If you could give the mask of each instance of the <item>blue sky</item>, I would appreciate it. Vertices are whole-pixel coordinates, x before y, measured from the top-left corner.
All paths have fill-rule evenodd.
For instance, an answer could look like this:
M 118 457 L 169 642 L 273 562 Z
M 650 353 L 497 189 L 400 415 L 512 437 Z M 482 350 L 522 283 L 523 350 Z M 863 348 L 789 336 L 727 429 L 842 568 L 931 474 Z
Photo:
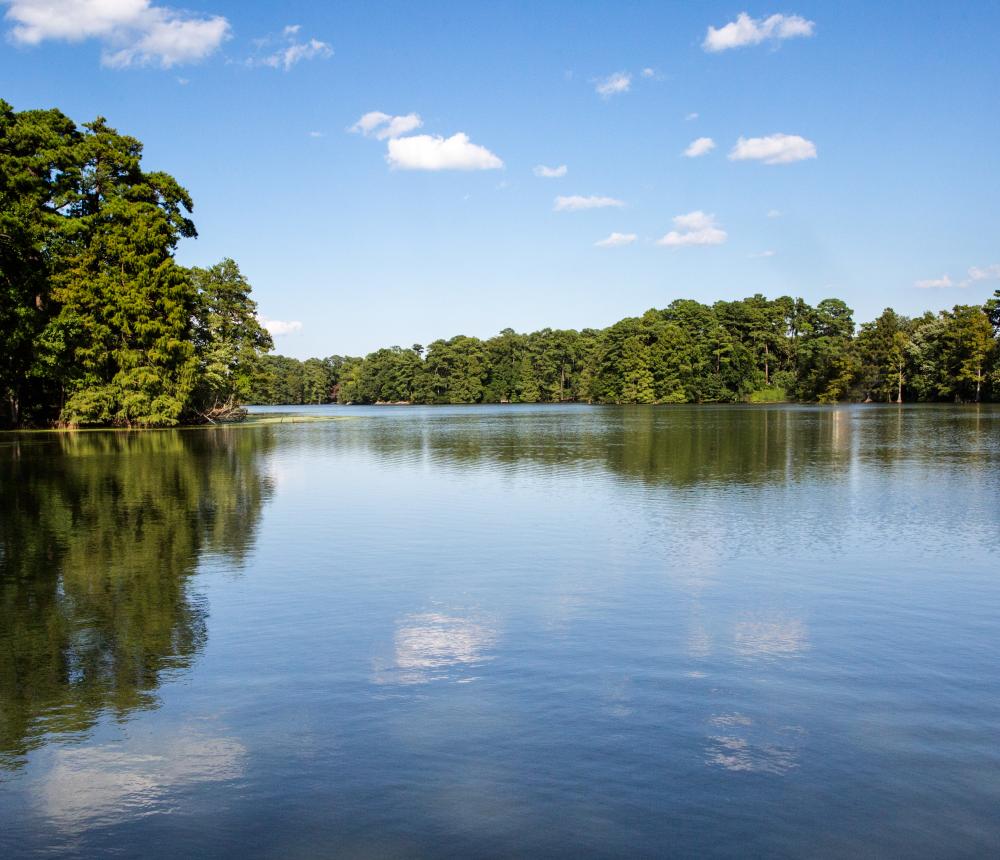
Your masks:
M 0 49 L 0 95 L 19 109 L 57 106 L 81 123 L 99 114 L 146 144 L 146 167 L 170 171 L 193 193 L 199 238 L 181 245 L 181 262 L 204 265 L 231 255 L 251 279 L 262 314 L 277 332 L 277 351 L 300 357 L 368 351 L 459 334 L 490 336 L 503 328 L 598 327 L 685 296 L 708 302 L 753 294 L 843 297 L 863 322 L 890 305 L 905 314 L 982 301 L 1000 286 L 1000 51 L 1000 3 L 453 3 L 343 4 L 188 1 L 176 7 L 142 0 L 2 0 L 6 38 Z M 402 119 L 370 126 L 368 134 L 350 128 L 372 111 Z M 715 146 L 697 157 L 681 154 L 701 137 Z M 539 165 L 567 170 L 559 177 L 535 176 Z

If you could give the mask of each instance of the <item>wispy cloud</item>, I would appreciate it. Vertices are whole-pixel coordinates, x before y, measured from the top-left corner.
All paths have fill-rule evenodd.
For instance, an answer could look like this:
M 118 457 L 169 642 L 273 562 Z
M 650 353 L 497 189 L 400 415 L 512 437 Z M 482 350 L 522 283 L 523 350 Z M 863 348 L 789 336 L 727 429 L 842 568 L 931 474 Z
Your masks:
M 948 288 L 963 285 L 954 283 L 949 275 L 945 274 L 939 278 L 935 278 L 916 281 L 914 285 L 916 288 L 923 289 Z
M 614 198 L 603 196 L 592 196 L 572 195 L 568 196 L 556 196 L 554 203 L 554 211 L 575 211 L 624 206 L 624 202 Z
M 766 213 L 766 217 L 773 219 L 778 218 L 782 216 L 782 212 L 777 209 L 771 209 Z
M 394 116 L 378 111 L 372 111 L 363 115 L 349 130 L 367 136 L 373 136 L 379 140 L 395 138 L 421 127 L 424 123 L 418 114 L 412 113 L 406 115 Z
M 312 131 L 308 132 L 308 136 L 312 138 L 320 138 L 325 137 L 325 133 L 317 130 Z
M 272 320 L 259 315 L 258 319 L 261 325 L 273 336 L 282 336 L 299 332 L 303 327 L 303 323 L 297 320 L 293 321 Z
M 689 112 L 685 117 L 685 121 L 691 121 L 695 120 L 699 118 L 699 113 L 695 112 Z
M 1000 280 L 1000 263 L 982 267 L 971 266 L 968 271 L 968 278 L 970 282 Z
M 659 246 L 675 247 L 722 244 L 728 239 L 728 234 L 716 224 L 715 215 L 707 214 L 700 210 L 676 216 L 672 219 L 675 229 L 669 232 L 656 242 Z
M 602 98 L 609 98 L 614 95 L 624 93 L 629 91 L 631 86 L 632 76 L 629 72 L 622 71 L 611 74 L 607 77 L 596 81 L 595 90 Z
M 288 71 L 297 64 L 306 60 L 327 58 L 333 55 L 333 49 L 329 44 L 314 38 L 306 40 L 299 40 L 298 35 L 301 29 L 300 25 L 294 24 L 285 26 L 279 36 L 270 36 L 257 40 L 259 55 L 246 59 L 246 65 L 254 67 L 268 67 Z
M 641 76 L 648 79 L 655 78 L 657 74 L 655 70 L 650 67 L 646 67 L 641 70 Z
M 633 233 L 628 233 L 612 232 L 609 236 L 596 242 L 594 246 L 603 248 L 612 247 L 617 247 L 629 245 L 636 241 L 637 235 Z
M 765 250 L 758 252 L 752 253 L 748 255 L 750 259 L 761 258 L 766 258 L 774 256 L 776 252 L 773 250 Z
M 766 41 L 779 41 L 791 38 L 810 37 L 815 33 L 815 23 L 797 15 L 774 14 L 766 18 L 754 19 L 744 12 L 739 14 L 736 20 L 728 23 L 718 29 L 709 25 L 702 47 L 706 52 L 717 52 L 750 45 L 756 45 Z
M 472 143 L 466 134 L 459 132 L 446 139 L 441 136 L 419 135 L 389 139 L 386 159 L 391 167 L 399 169 L 435 171 L 448 170 L 482 170 L 503 168 L 503 161 L 485 147 Z
M 684 157 L 692 158 L 699 157 L 708 153 L 716 147 L 715 142 L 709 137 L 699 137 L 690 143 L 683 153 Z
M 201 61 L 215 52 L 230 35 L 230 25 L 225 17 L 198 15 L 154 4 L 149 0 L 9 0 L 6 18 L 14 24 L 9 35 L 13 42 L 24 45 L 36 45 L 48 40 L 76 42 L 94 38 L 103 44 L 101 60 L 105 66 L 119 68 L 156 65 L 165 68 Z
M 545 178 L 560 178 L 566 176 L 568 170 L 567 166 L 565 164 L 555 167 L 551 167 L 543 165 L 538 165 L 534 167 L 533 172 L 536 177 Z
M 728 156 L 729 160 L 758 160 L 770 165 L 790 163 L 817 157 L 817 151 L 814 143 L 798 135 L 789 135 L 779 133 L 768 136 L 755 138 L 746 138 L 740 137 Z
M 955 282 L 949 274 L 944 274 L 938 278 L 919 280 L 914 283 L 915 287 L 921 289 L 950 288 L 965 288 L 979 282 L 1000 280 L 1000 263 L 983 267 L 973 266 L 968 269 L 966 278 Z

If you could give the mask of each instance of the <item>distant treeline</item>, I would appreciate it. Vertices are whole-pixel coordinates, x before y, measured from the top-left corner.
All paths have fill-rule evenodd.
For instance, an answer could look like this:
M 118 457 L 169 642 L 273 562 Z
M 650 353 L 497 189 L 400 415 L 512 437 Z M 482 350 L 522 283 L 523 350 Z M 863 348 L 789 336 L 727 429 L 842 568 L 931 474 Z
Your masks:
M 0 101 L 0 426 L 160 426 L 228 418 L 240 414 L 239 403 L 247 400 L 259 357 L 273 346 L 269 335 L 259 324 L 249 285 L 231 259 L 207 269 L 189 269 L 178 265 L 173 256 L 179 238 L 197 235 L 188 215 L 193 207 L 188 193 L 169 174 L 141 169 L 142 143 L 117 132 L 100 119 L 81 127 L 57 110 L 14 111 L 8 103 Z
M 887 308 L 875 321 L 862 324 L 856 333 L 851 309 L 840 299 L 825 299 L 814 307 L 799 299 L 754 297 L 705 305 L 693 300 L 676 300 L 665 308 L 622 320 L 605 329 L 563 330 L 544 329 L 527 335 L 506 329 L 486 341 L 462 335 L 429 344 L 379 349 L 363 358 L 336 355 L 302 361 L 278 355 L 265 355 L 251 389 L 251 402 L 265 404 L 414 402 L 428 404 L 496 403 L 501 402 L 693 403 L 794 400 L 827 403 L 845 400 L 977 402 L 1000 397 L 1000 290 L 985 306 L 959 305 L 950 310 L 909 319 Z
M 142 144 L 98 120 L 81 127 L 57 110 L 17 111 L 0 99 L 0 426 L 164 426 L 239 417 L 242 403 L 451 403 L 580 401 L 610 403 L 730 402 L 791 399 L 826 402 L 848 399 L 976 401 L 1000 397 L 997 332 L 1000 327 L 1000 293 L 984 306 L 964 306 L 910 320 L 888 310 L 856 333 L 851 310 L 839 299 L 827 299 L 812 307 L 800 299 L 755 297 L 708 306 L 686 299 L 599 330 L 543 330 L 525 335 L 506 329 L 488 341 L 462 335 L 428 345 L 382 349 L 362 358 L 341 356 L 303 361 L 265 354 L 274 345 L 257 318 L 250 286 L 232 259 L 206 269 L 181 267 L 174 258 L 179 239 L 195 236 L 190 195 L 170 174 L 142 170 Z

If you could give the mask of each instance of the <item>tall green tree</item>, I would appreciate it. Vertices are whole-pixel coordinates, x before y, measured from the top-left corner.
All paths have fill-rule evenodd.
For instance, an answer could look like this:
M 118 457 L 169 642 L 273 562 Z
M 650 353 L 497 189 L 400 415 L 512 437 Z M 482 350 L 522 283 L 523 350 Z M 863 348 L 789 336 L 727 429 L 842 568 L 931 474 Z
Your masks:
M 860 363 L 860 382 L 868 400 L 902 403 L 907 374 L 907 367 L 913 326 L 910 320 L 897 314 L 892 308 L 887 308 L 875 321 L 862 324 L 857 338 L 858 356 Z
M 627 403 L 651 403 L 655 401 L 654 375 L 651 369 L 652 360 L 648 346 L 637 336 L 634 335 L 623 340 L 619 367 L 622 376 L 621 391 L 621 401 Z
M 52 275 L 61 266 L 66 247 L 72 242 L 77 225 L 72 217 L 80 180 L 80 133 L 70 119 L 57 110 L 15 112 L 11 105 L 0 99 L 0 396 L 3 400 L 0 425 L 43 422 L 56 417 L 61 405 L 62 387 L 56 365 L 63 346 L 58 337 L 42 335 L 57 309 L 52 300 Z
M 799 394 L 802 399 L 823 402 L 834 402 L 844 398 L 852 385 L 857 374 L 857 365 L 851 349 L 854 330 L 853 311 L 840 299 L 824 299 L 799 323 L 802 327 L 797 349 Z
M 76 223 L 64 263 L 53 275 L 52 296 L 60 311 L 48 326 L 47 339 L 65 345 L 60 363 L 67 394 L 60 419 L 70 425 L 116 424 L 126 426 L 172 425 L 180 421 L 197 382 L 198 363 L 192 338 L 192 322 L 197 306 L 197 292 L 187 271 L 176 263 L 173 256 L 179 238 L 197 235 L 188 215 L 193 205 L 187 192 L 168 174 L 141 170 L 142 145 L 136 139 L 119 134 L 101 118 L 87 125 L 78 146 L 80 178 L 75 199 L 66 204 Z
M 957 368 L 956 379 L 964 388 L 963 395 L 974 402 L 979 403 L 989 384 L 991 363 L 997 348 L 990 319 L 981 307 L 966 305 L 955 307 L 952 312 L 953 330 L 952 340 L 957 356 Z
M 232 417 L 241 404 L 251 400 L 254 380 L 259 372 L 261 354 L 273 348 L 271 336 L 258 321 L 256 303 L 250 298 L 251 286 L 232 259 L 227 259 L 207 269 L 193 268 L 188 272 L 196 291 L 193 337 L 198 364 L 197 382 L 192 398 L 191 409 L 196 415 L 211 421 Z

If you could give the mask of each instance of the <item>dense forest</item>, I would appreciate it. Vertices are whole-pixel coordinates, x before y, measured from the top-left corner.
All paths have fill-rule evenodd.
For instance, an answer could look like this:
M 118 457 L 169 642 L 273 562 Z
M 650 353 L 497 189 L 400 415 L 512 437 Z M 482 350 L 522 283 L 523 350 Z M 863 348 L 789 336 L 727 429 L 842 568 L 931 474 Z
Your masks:
M 472 403 L 505 402 L 694 403 L 794 400 L 827 403 L 845 400 L 885 402 L 923 401 L 976 402 L 1000 396 L 1000 293 L 983 306 L 959 305 L 950 310 L 909 319 L 889 309 L 856 330 L 851 309 L 840 299 L 825 299 L 814 307 L 800 299 L 755 297 L 706 305 L 692 300 L 676 300 L 662 310 L 649 310 L 640 317 L 626 318 L 602 330 L 543 330 L 523 335 L 508 328 L 486 341 L 463 335 L 421 346 L 382 348 L 362 358 L 340 356 L 302 361 L 278 355 L 264 356 L 251 386 L 251 399 L 258 404 L 356 403 Z
M 274 345 L 258 319 L 249 283 L 231 259 L 206 269 L 182 267 L 174 257 L 179 240 L 196 236 L 189 193 L 169 174 L 142 170 L 142 143 L 115 130 L 100 118 L 81 127 L 57 110 L 16 111 L 0 99 L 0 410 L 0 426 L 160 426 L 231 419 L 242 415 L 241 404 L 561 402 L 646 403 L 798 401 L 980 401 L 1000 396 L 1000 292 L 983 306 L 959 305 L 948 311 L 908 319 L 888 308 L 877 320 L 856 327 L 851 309 L 840 299 L 826 299 L 813 306 L 800 299 L 753 297 L 707 305 L 684 299 L 600 330 L 543 330 L 524 335 L 507 328 L 488 341 L 462 335 L 429 344 L 380 349 L 362 358 L 337 355 L 303 361 L 267 353 Z
M 142 143 L 117 132 L 101 118 L 80 128 L 57 109 L 16 112 L 0 99 L 0 398 L 0 426 L 88 425 L 161 426 L 239 416 L 239 403 L 249 399 L 251 381 L 261 354 L 272 347 L 270 336 L 259 324 L 247 281 L 231 259 L 207 269 L 187 269 L 174 260 L 178 240 L 195 236 L 190 195 L 167 173 L 142 171 Z

